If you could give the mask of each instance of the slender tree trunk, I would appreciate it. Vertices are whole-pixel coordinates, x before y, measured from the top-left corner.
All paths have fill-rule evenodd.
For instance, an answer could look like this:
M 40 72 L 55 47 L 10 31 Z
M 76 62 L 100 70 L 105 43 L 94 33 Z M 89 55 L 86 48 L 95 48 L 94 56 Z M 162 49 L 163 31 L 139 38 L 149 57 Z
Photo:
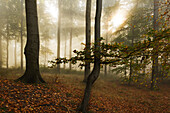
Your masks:
M 57 58 L 60 58 L 60 34 L 61 20 L 61 6 L 60 8 L 61 4 L 60 2 L 62 1 L 58 0 L 58 11 L 59 9 L 58 14 L 58 18 L 59 16 L 58 21 L 58 43 L 57 54 Z M 60 73 L 60 64 L 57 64 L 57 72 Z
M 70 59 L 72 56 L 72 41 L 73 29 L 72 30 L 73 24 L 73 12 L 70 10 L 70 19 L 71 17 L 70 22 Z M 70 5 L 70 9 L 72 9 L 73 8 L 73 4 L 71 0 L 70 3 L 71 1 Z M 72 65 L 70 61 L 69 67 L 70 71 L 72 69 Z
M 86 86 L 83 99 L 81 105 L 79 109 L 81 112 L 86 113 L 87 108 L 89 103 L 90 95 L 92 87 L 92 86 L 97 79 L 100 73 L 100 23 L 101 19 L 102 5 L 102 0 L 97 0 L 96 3 L 97 4 L 96 7 L 97 7 L 96 10 L 95 25 L 95 46 L 94 61 L 94 66 L 93 70 L 89 76 L 88 77 L 86 84 Z
M 0 68 L 2 68 L 2 37 L 0 35 Z
M 155 45 L 155 47 L 153 49 L 153 57 L 152 66 L 152 70 L 151 85 L 151 89 L 155 89 L 154 88 L 156 84 L 156 82 L 155 78 L 158 77 L 158 58 L 157 45 Z M 159 4 L 159 0 L 154 0 L 154 11 L 153 26 L 155 31 L 159 30 L 158 21 L 158 14 Z M 154 39 L 156 39 L 156 36 L 154 36 Z
M 126 65 L 125 64 L 124 71 L 125 79 L 127 76 Z
M 64 50 L 65 48 L 64 53 L 64 58 L 66 58 L 66 56 L 67 44 L 66 35 L 65 38 L 65 42 L 64 40 L 65 44 L 65 47 Z M 64 62 L 64 69 L 66 69 L 66 64 Z
M 128 84 L 130 85 L 132 80 L 133 72 L 133 63 L 132 62 L 133 58 L 132 57 L 134 56 L 131 56 L 130 59 L 130 68 L 129 79 L 129 83 Z M 132 25 L 132 41 L 131 45 L 133 48 L 134 40 L 134 25 Z
M 17 68 L 17 39 L 15 39 L 15 68 Z
M 107 21 L 106 24 L 106 44 L 108 44 L 108 38 L 109 26 L 109 16 L 108 19 L 105 21 Z M 107 69 L 108 65 L 106 63 L 105 66 L 105 75 L 109 74 L 106 72 L 108 72 Z M 105 56 L 105 61 L 107 59 Z M 110 69 L 109 70 L 110 72 Z
M 47 57 L 47 50 L 46 52 L 47 43 L 46 45 L 47 41 L 45 38 L 44 44 L 45 42 L 45 47 L 44 60 L 44 67 L 46 67 Z
M 108 44 L 108 34 L 106 32 L 106 44 Z M 107 64 L 105 64 L 105 75 L 107 75 Z M 105 56 L 105 61 L 107 59 Z M 107 26 L 108 26 L 108 25 L 107 24 Z
M 70 59 L 72 56 L 72 29 L 71 27 L 70 34 Z M 72 65 L 70 61 L 69 67 L 70 71 L 72 69 Z
M 91 0 L 87 0 L 86 3 L 86 55 L 85 56 L 86 60 L 88 60 L 90 57 L 90 50 L 91 36 Z M 90 62 L 88 61 L 86 61 L 85 64 L 84 78 L 83 82 L 87 82 L 88 75 L 90 74 Z
M 21 27 L 20 31 L 21 37 L 21 70 L 23 70 L 23 53 L 24 55 L 23 50 L 23 0 L 21 0 Z
M 40 74 L 39 67 L 39 50 L 40 46 L 39 37 L 38 23 L 37 10 L 36 0 L 26 0 L 26 14 L 27 32 L 27 42 L 25 48 L 25 53 L 24 51 L 26 58 L 26 70 L 23 76 L 18 79 L 20 81 L 27 83 L 43 83 L 45 82 L 42 78 Z
M 7 35 L 6 40 L 7 44 L 6 55 L 7 53 L 6 62 L 6 67 L 8 70 L 9 66 L 8 64 L 9 62 L 9 49 L 8 51 L 9 47 L 9 25 L 7 20 Z

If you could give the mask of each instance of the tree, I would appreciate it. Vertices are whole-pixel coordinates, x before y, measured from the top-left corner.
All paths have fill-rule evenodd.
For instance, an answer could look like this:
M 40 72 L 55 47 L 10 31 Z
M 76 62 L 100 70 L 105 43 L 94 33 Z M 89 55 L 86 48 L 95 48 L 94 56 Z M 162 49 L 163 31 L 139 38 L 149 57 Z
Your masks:
M 86 56 L 85 57 L 87 60 L 85 63 L 84 80 L 82 81 L 86 82 L 89 74 L 90 74 L 90 62 L 88 60 L 90 56 L 90 50 L 91 36 L 91 0 L 87 0 L 86 3 Z
M 152 70 L 151 85 L 151 89 L 154 89 L 156 80 L 155 81 L 155 77 L 158 77 L 158 56 L 157 47 L 156 45 L 154 49 L 153 47 L 153 57 L 152 66 Z M 153 23 L 153 27 L 155 31 L 158 31 L 159 30 L 158 21 L 158 16 L 159 4 L 159 0 L 154 0 L 154 10 Z M 156 36 L 154 36 L 154 41 L 156 38 Z
M 23 70 L 23 0 L 21 0 L 21 27 L 20 31 L 21 37 L 21 70 Z
M 86 84 L 86 87 L 84 92 L 84 96 L 81 104 L 79 110 L 83 112 L 84 113 L 85 113 L 89 102 L 91 90 L 92 88 L 92 86 L 97 79 L 100 73 L 100 39 L 101 41 L 100 34 L 100 23 L 101 19 L 102 5 L 102 0 L 97 0 L 96 3 L 96 9 L 95 24 L 95 46 L 94 61 L 94 67 L 92 71 L 88 77 Z
M 71 17 L 70 22 L 70 52 L 69 50 L 70 53 L 69 55 L 71 59 L 72 55 L 72 40 L 73 30 L 72 26 L 73 28 L 73 13 L 71 9 L 70 12 L 70 19 Z M 70 5 L 70 9 L 74 8 L 73 7 L 73 4 L 71 0 L 70 3 L 71 1 Z M 71 62 L 70 61 L 69 68 L 71 71 L 72 67 Z
M 27 32 L 27 42 L 25 48 L 25 53 L 24 51 L 26 58 L 26 70 L 23 76 L 18 79 L 17 80 L 17 81 L 21 81 L 27 83 L 45 83 L 45 82 L 42 78 L 40 74 L 39 67 L 39 45 L 40 47 L 39 40 L 38 22 L 37 11 L 37 9 L 36 0 L 27 0 L 25 1 L 26 5 L 26 14 Z
M 0 68 L 2 68 L 2 38 L 0 33 Z
M 62 1 L 58 0 L 58 33 L 57 31 L 58 35 L 57 33 L 58 37 L 58 43 L 57 54 L 57 58 L 60 58 L 60 36 L 61 22 L 61 2 Z M 60 73 L 60 64 L 57 64 L 57 72 Z

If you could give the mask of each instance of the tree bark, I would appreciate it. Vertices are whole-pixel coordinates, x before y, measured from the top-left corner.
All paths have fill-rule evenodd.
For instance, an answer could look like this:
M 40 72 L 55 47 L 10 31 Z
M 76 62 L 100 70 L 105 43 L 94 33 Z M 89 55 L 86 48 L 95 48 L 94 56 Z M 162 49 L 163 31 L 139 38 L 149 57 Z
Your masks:
M 130 59 L 130 67 L 129 80 L 128 84 L 130 85 L 132 80 L 133 74 L 133 62 L 132 64 L 133 58 L 132 57 L 134 56 L 131 56 Z M 132 41 L 131 45 L 133 48 L 134 40 L 134 24 L 132 24 Z
M 0 35 L 0 68 L 2 68 L 2 37 Z
M 8 64 L 9 62 L 9 49 L 8 51 L 9 45 L 9 28 L 8 19 L 7 22 L 7 35 L 6 40 L 7 44 L 6 53 L 7 54 L 6 61 L 6 67 L 8 70 L 9 66 Z
M 39 37 L 38 24 L 37 9 L 36 0 L 26 0 L 26 14 L 27 32 L 27 42 L 25 48 L 25 53 L 24 51 L 26 58 L 26 70 L 23 76 L 18 79 L 20 81 L 27 83 L 45 83 L 45 82 L 42 78 L 40 74 L 39 67 L 39 50 L 40 46 Z
M 94 61 L 94 66 L 93 70 L 89 76 L 88 77 L 85 90 L 83 99 L 79 109 L 81 112 L 86 113 L 87 108 L 89 103 L 90 95 L 92 87 L 92 86 L 97 79 L 100 73 L 100 23 L 101 19 L 102 5 L 102 0 L 97 0 L 96 3 L 97 4 L 96 7 L 95 25 L 95 46 Z
M 107 75 L 107 64 L 105 64 L 105 75 Z M 106 35 L 106 44 L 108 44 L 108 32 Z M 105 56 L 105 61 L 107 59 Z M 107 26 L 108 26 L 108 25 L 107 24 Z
M 70 30 L 70 59 L 72 56 L 72 27 Z M 72 65 L 70 61 L 69 67 L 70 71 L 72 69 Z
M 15 54 L 14 52 L 15 58 L 15 68 L 17 68 L 17 39 L 15 39 Z
M 23 70 L 23 53 L 24 55 L 23 50 L 23 0 L 21 0 L 21 27 L 20 31 L 21 37 L 21 70 Z
M 58 18 L 59 16 L 58 21 L 58 35 L 57 33 L 58 37 L 58 43 L 57 54 L 57 58 L 60 58 L 60 33 L 61 19 L 61 9 L 60 4 L 61 6 L 60 1 L 61 0 L 58 0 Z M 60 73 L 60 64 L 57 64 L 57 73 Z
M 85 58 L 87 61 L 90 57 L 90 50 L 91 36 L 91 0 L 87 0 L 86 5 L 86 53 Z M 88 75 L 90 74 L 90 62 L 88 61 L 85 62 L 85 67 L 84 78 L 83 82 L 87 82 Z
M 152 70 L 151 85 L 151 89 L 155 89 L 154 88 L 156 84 L 156 82 L 155 78 L 158 77 L 158 56 L 157 47 L 155 44 L 155 47 L 153 49 L 153 57 L 152 66 Z M 155 31 L 159 30 L 158 21 L 158 14 L 159 4 L 159 0 L 154 0 L 154 12 L 153 23 L 153 27 Z M 154 36 L 154 39 L 156 39 L 156 36 Z
M 73 25 L 73 12 L 70 10 L 70 19 L 71 17 L 70 22 L 70 27 L 71 25 L 70 30 L 70 59 L 72 56 L 72 38 L 73 32 L 72 34 L 73 30 L 73 27 L 72 29 Z M 73 8 L 73 4 L 71 0 L 70 2 L 70 9 L 72 9 Z M 69 67 L 70 71 L 72 69 L 72 65 L 70 61 Z
M 64 56 L 66 59 L 66 55 L 67 45 L 67 40 L 65 35 L 65 41 L 64 42 L 65 46 L 64 50 L 65 48 L 64 52 Z M 64 62 L 64 69 L 66 69 L 66 64 Z

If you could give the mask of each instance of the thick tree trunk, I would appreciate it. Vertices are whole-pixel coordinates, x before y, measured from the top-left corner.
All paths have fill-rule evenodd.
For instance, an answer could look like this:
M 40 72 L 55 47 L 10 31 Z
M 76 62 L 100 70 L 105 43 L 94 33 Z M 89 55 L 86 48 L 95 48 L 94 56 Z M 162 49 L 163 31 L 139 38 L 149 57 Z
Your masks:
M 40 47 L 39 37 L 38 24 L 37 9 L 36 0 L 26 0 L 26 13 L 27 31 L 27 41 L 25 49 L 26 63 L 26 70 L 23 76 L 18 79 L 20 81 L 27 83 L 43 83 L 45 82 L 42 78 L 40 74 L 39 67 L 39 45 Z
M 90 50 L 91 36 L 91 0 L 87 0 L 86 5 L 86 54 L 85 57 L 87 61 L 90 57 Z M 84 78 L 83 82 L 87 82 L 88 75 L 90 74 L 90 62 L 86 61 L 85 63 L 85 67 Z
M 23 53 L 24 55 L 23 50 L 23 0 L 21 0 L 21 27 L 20 31 L 21 37 L 21 70 L 23 70 Z
M 58 18 L 59 16 L 58 21 L 58 43 L 57 54 L 57 58 L 60 58 L 60 33 L 61 19 L 61 9 L 60 4 L 61 6 L 60 1 L 61 0 L 58 0 L 58 11 L 59 9 L 58 14 Z M 57 64 L 57 73 L 60 73 L 60 64 Z
M 91 93 L 92 86 L 97 79 L 100 73 L 100 24 L 101 18 L 102 4 L 102 0 L 97 0 L 96 7 L 97 7 L 96 10 L 95 25 L 95 46 L 94 61 L 95 59 L 94 63 L 94 67 L 93 70 L 89 76 L 88 77 L 85 90 L 83 99 L 81 105 L 79 109 L 81 112 L 86 113 L 86 112 L 88 105 L 90 97 L 90 91 Z
M 158 56 L 157 47 L 155 44 L 155 47 L 153 49 L 153 57 L 152 66 L 152 70 L 151 85 L 151 89 L 155 89 L 154 88 L 156 84 L 156 82 L 155 78 L 158 77 Z M 158 21 L 158 14 L 159 4 L 159 0 L 154 0 L 154 11 L 153 26 L 155 31 L 159 30 Z M 154 36 L 154 39 L 156 39 L 156 36 Z
M 0 68 L 2 68 L 2 37 L 0 35 Z

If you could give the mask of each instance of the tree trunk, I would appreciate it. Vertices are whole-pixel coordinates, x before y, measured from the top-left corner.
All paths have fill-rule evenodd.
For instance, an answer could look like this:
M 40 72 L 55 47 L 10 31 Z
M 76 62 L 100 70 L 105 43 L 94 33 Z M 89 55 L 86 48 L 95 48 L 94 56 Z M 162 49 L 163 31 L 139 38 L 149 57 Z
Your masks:
M 59 16 L 58 21 L 58 43 L 57 54 L 57 58 L 60 58 L 60 33 L 61 19 L 61 9 L 60 4 L 61 6 L 60 1 L 61 0 L 58 0 L 58 18 Z M 60 64 L 57 64 L 57 73 L 60 73 Z
M 132 72 L 133 74 L 132 70 L 133 72 L 132 65 L 132 57 L 130 57 L 130 67 L 129 78 L 128 85 L 130 85 L 132 80 Z
M 70 10 L 70 19 L 71 17 L 70 22 L 70 59 L 72 56 L 72 38 L 73 32 L 72 34 L 73 30 L 73 27 L 72 29 L 73 25 L 73 12 Z M 70 9 L 72 9 L 73 8 L 73 4 L 71 0 L 70 2 Z M 72 65 L 70 61 L 69 67 L 70 71 L 72 69 Z
M 151 85 L 151 89 L 155 89 L 154 88 L 156 84 L 155 85 L 156 81 L 155 78 L 158 77 L 158 56 L 157 47 L 155 44 L 155 47 L 153 49 L 153 57 L 152 66 L 152 70 Z M 159 0 L 154 0 L 154 10 L 153 25 L 154 29 L 156 32 L 159 28 L 158 23 L 158 14 L 159 4 Z M 154 36 L 154 39 L 156 39 L 156 36 Z
M 130 59 L 130 68 L 129 79 L 129 83 L 128 84 L 130 85 L 132 80 L 133 72 L 133 63 L 132 62 L 133 58 L 132 57 L 134 56 L 131 56 Z M 132 34 L 131 38 L 132 36 L 132 41 L 131 45 L 133 48 L 134 40 L 134 24 L 132 24 Z
M 38 24 L 37 9 L 36 0 L 26 0 L 26 14 L 27 32 L 27 42 L 25 48 L 25 53 L 24 51 L 26 58 L 26 70 L 23 76 L 18 79 L 20 81 L 27 83 L 45 83 L 45 82 L 42 78 L 40 74 L 39 67 L 39 50 L 40 46 L 39 37 Z
M 20 31 L 21 37 L 21 70 L 23 70 L 23 53 L 24 55 L 23 50 L 23 0 L 21 0 L 21 27 Z
M 2 37 L 0 35 L 0 68 L 2 68 Z
M 124 73 L 126 79 L 127 72 L 126 69 L 126 64 L 124 68 Z
M 105 64 L 105 75 L 107 75 L 107 64 Z M 106 34 L 106 44 L 108 44 L 108 34 Z M 105 61 L 107 59 L 105 56 Z
M 109 19 L 108 17 L 106 24 L 106 44 L 108 44 L 108 38 L 109 26 Z M 106 72 L 108 72 L 107 69 L 108 65 L 106 63 L 105 66 L 105 75 L 109 74 Z M 105 56 L 105 61 L 107 59 Z M 110 69 L 109 68 L 109 70 L 110 70 Z
M 15 54 L 14 52 L 15 56 L 15 68 L 17 68 L 17 39 L 15 39 Z
M 72 29 L 71 27 L 70 34 L 70 59 L 72 56 Z M 69 67 L 70 71 L 72 69 L 72 65 L 70 61 Z
M 89 76 L 88 77 L 85 90 L 83 99 L 81 105 L 79 109 L 81 112 L 86 113 L 87 108 L 89 103 L 90 95 L 92 87 L 92 86 L 97 79 L 100 73 L 100 24 L 101 18 L 102 4 L 102 0 L 97 0 L 96 3 L 97 4 L 96 7 L 97 7 L 96 10 L 95 25 L 95 46 L 94 61 L 94 66 L 93 70 Z
M 66 56 L 67 44 L 66 35 L 65 38 L 65 42 L 64 40 L 65 44 L 65 47 L 64 50 L 65 48 L 64 53 L 64 58 L 66 58 Z M 64 62 L 64 69 L 66 69 L 66 64 Z
M 90 57 L 90 50 L 91 36 L 91 0 L 87 0 L 86 5 L 86 53 L 85 58 L 87 61 Z M 84 78 L 83 82 L 87 82 L 88 75 L 90 74 L 90 62 L 88 61 L 85 62 L 85 67 Z
M 7 54 L 6 61 L 6 67 L 8 70 L 9 66 L 8 64 L 9 62 L 9 49 L 8 51 L 9 45 L 9 25 L 7 20 L 7 35 L 6 39 L 7 43 L 6 54 Z
M 44 58 L 44 67 L 46 67 L 47 57 L 47 48 L 46 50 L 47 46 L 46 42 L 47 44 L 47 39 L 44 40 L 45 45 L 45 49 Z

